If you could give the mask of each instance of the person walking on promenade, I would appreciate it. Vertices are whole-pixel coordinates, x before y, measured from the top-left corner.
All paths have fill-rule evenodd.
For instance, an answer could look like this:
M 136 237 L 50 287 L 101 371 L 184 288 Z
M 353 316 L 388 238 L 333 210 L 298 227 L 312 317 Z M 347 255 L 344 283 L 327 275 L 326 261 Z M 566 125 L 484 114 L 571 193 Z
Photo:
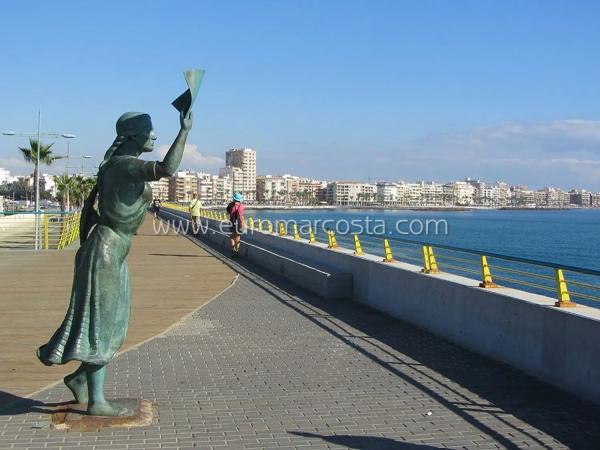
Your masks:
M 227 213 L 229 214 L 230 228 L 230 241 L 233 254 L 231 256 L 235 258 L 239 257 L 240 238 L 244 227 L 244 207 L 242 203 L 243 199 L 242 195 L 237 191 L 233 196 L 232 200 L 227 207 Z
M 160 209 L 161 203 L 160 199 L 156 198 L 154 198 L 152 205 L 153 206 L 154 218 L 155 220 L 159 219 L 160 215 Z
M 197 197 L 197 193 L 194 192 L 192 195 L 192 200 L 190 203 L 189 211 L 191 216 L 193 234 L 195 235 L 198 233 L 200 226 L 200 211 L 202 207 L 202 203 L 200 201 Z

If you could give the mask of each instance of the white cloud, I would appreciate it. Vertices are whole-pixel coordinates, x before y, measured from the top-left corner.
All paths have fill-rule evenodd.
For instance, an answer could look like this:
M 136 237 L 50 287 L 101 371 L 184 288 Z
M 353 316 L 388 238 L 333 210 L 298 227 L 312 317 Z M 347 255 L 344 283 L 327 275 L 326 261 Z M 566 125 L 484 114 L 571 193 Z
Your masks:
M 213 169 L 225 166 L 224 159 L 211 155 L 205 155 L 198 151 L 197 145 L 193 144 L 186 144 L 182 162 L 180 165 L 181 168 L 199 170 L 208 168 Z M 169 145 L 163 145 L 158 148 L 157 152 L 161 159 L 164 158 L 170 147 Z
M 529 184 L 533 186 L 558 185 L 566 188 L 577 187 L 600 190 L 600 121 L 574 120 L 566 120 L 543 123 L 507 123 L 496 126 L 431 135 L 397 148 L 402 176 L 421 173 L 423 178 L 444 180 L 461 178 L 468 175 L 492 181 L 500 179 L 515 183 Z
M 0 157 L 0 167 L 6 169 L 10 171 L 12 175 L 21 175 L 30 174 L 33 170 L 33 165 L 24 161 L 25 160 L 15 157 Z

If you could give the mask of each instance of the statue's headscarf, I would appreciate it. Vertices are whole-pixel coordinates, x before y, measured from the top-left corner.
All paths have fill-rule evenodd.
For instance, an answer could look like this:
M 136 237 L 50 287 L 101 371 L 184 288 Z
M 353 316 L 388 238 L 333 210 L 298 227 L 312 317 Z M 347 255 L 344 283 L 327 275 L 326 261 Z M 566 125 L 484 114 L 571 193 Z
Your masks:
M 152 125 L 150 116 L 148 114 L 137 112 L 126 112 L 117 120 L 116 127 L 117 136 L 133 136 L 148 131 L 152 130 Z
M 139 112 L 127 112 L 120 116 L 116 123 L 116 129 L 117 137 L 111 146 L 105 154 L 103 163 L 109 160 L 115 151 L 125 142 L 131 137 L 152 130 L 152 125 L 150 116 L 148 114 Z

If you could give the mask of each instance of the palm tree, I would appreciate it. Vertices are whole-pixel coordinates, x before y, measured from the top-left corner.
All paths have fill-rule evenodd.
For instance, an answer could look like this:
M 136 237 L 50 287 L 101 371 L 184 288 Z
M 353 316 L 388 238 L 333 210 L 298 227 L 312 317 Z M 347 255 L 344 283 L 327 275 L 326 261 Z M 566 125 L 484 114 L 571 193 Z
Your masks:
M 22 153 L 22 155 L 26 162 L 34 164 L 34 186 L 37 191 L 38 184 L 37 181 L 38 173 L 38 158 L 40 163 L 48 166 L 52 165 L 55 160 L 63 158 L 60 156 L 55 156 L 50 149 L 53 144 L 45 145 L 35 139 L 31 138 L 29 140 L 30 148 L 20 147 L 18 148 Z
M 68 197 L 72 188 L 72 184 L 73 179 L 65 174 L 64 175 L 54 176 L 54 180 L 56 188 L 57 194 L 57 199 L 60 201 L 62 210 L 65 211 Z
M 96 183 L 95 177 L 84 177 L 80 175 L 77 175 L 71 178 L 70 195 L 72 203 L 78 207 L 82 207 L 86 199 L 89 195 Z

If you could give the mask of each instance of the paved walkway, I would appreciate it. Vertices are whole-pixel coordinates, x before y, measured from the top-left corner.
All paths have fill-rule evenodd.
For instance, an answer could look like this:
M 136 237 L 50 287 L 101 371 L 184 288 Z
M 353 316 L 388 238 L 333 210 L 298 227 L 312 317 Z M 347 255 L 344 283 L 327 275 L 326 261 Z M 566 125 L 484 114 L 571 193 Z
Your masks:
M 61 432 L 48 429 L 47 403 L 70 399 L 60 384 L 0 415 L 0 448 L 90 448 L 114 450 L 124 448 L 345 448 L 368 449 L 505 448 L 600 448 L 599 410 L 510 368 L 464 350 L 409 325 L 347 301 L 323 301 L 275 276 L 223 259 L 241 274 L 234 285 L 168 332 L 118 357 L 110 366 L 106 390 L 111 397 L 142 397 L 158 402 L 159 410 L 157 423 L 145 428 L 113 430 L 105 429 L 97 433 Z
M 0 407 L 18 396 L 28 395 L 57 380 L 75 369 L 77 363 L 48 367 L 42 365 L 35 356 L 35 349 L 50 338 L 63 319 L 67 309 L 71 289 L 76 245 L 72 249 L 42 252 L 18 250 L 0 250 Z M 130 326 L 124 349 L 157 335 L 189 313 L 193 311 L 220 292 L 234 280 L 235 272 L 189 241 L 172 232 L 159 235 L 154 233 L 152 219 L 148 217 L 133 240 L 131 251 L 128 258 L 132 285 L 132 306 Z

